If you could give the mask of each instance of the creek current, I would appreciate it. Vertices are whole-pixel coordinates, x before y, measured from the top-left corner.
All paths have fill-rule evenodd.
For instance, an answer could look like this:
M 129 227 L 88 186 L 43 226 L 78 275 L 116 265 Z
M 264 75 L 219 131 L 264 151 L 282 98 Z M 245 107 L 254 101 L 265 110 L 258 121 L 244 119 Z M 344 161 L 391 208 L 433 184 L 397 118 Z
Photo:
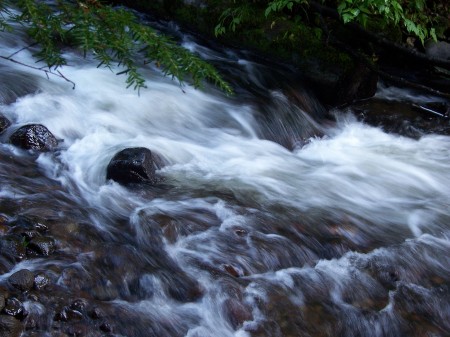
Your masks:
M 6 224 L 24 219 L 43 222 L 56 242 L 56 251 L 48 256 L 24 258 L 12 261 L 2 257 L 1 284 L 21 268 L 47 275 L 48 287 L 27 292 L 20 298 L 28 314 L 23 320 L 25 336 L 140 336 L 144 337 L 311 336 L 448 336 L 450 332 L 450 136 L 431 133 L 412 138 L 386 132 L 357 118 L 352 108 L 328 112 L 289 70 L 258 61 L 246 52 L 201 46 L 192 36 L 178 32 L 185 46 L 217 65 L 236 89 L 236 96 L 228 97 L 208 85 L 204 90 L 180 86 L 151 65 L 144 70 L 148 88 L 137 92 L 125 88 L 123 78 L 68 49 L 66 56 L 70 65 L 60 69 L 76 86 L 56 77 L 47 78 L 40 72 L 2 59 L 0 63 L 2 84 L 0 110 L 13 123 L 2 136 L 0 148 L 0 211 Z M 165 164 L 158 173 L 162 179 L 160 185 L 128 188 L 106 179 L 106 168 L 113 155 L 124 148 L 137 146 L 150 148 L 161 156 Z M 12 131 L 27 123 L 42 123 L 61 141 L 56 151 L 41 154 L 20 150 L 7 142 Z M 376 100 L 404 102 L 431 101 L 437 98 L 410 93 L 404 89 L 380 87 Z M 22 33 L 1 33 L 1 54 L 10 55 L 27 45 Z M 34 64 L 30 49 L 24 49 L 13 58 L 25 64 Z M 1 225 L 3 237 L 15 228 Z

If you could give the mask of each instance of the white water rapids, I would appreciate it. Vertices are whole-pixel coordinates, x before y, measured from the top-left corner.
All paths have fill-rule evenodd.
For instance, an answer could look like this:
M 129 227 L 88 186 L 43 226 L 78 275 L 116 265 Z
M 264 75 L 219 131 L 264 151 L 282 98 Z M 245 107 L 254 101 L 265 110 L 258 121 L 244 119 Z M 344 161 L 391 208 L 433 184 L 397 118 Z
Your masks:
M 80 266 L 90 277 L 105 278 L 104 289 L 117 287 L 119 292 L 105 299 L 88 286 L 83 290 L 93 298 L 121 309 L 115 333 L 119 336 L 403 336 L 412 332 L 408 314 L 414 310 L 432 317 L 419 336 L 444 336 L 448 333 L 450 264 L 449 260 L 450 198 L 450 137 L 430 134 L 416 140 L 392 134 L 358 121 L 350 111 L 336 111 L 336 123 L 315 121 L 288 100 L 281 89 L 267 90 L 265 99 L 275 102 L 271 111 L 276 117 L 277 109 L 290 110 L 299 120 L 321 132 L 292 150 L 262 137 L 258 98 L 227 97 L 212 88 L 202 91 L 186 86 L 181 90 L 177 83 L 161 76 L 156 69 L 145 69 L 148 88 L 138 93 L 125 88 L 124 79 L 72 53 L 67 53 L 70 65 L 61 69 L 64 75 L 76 84 L 76 89 L 62 79 L 46 77 L 40 72 L 3 60 L 0 64 L 4 77 L 20 86 L 35 89 L 15 100 L 0 104 L 0 111 L 13 122 L 10 131 L 30 122 L 44 124 L 61 142 L 57 151 L 35 156 L 36 171 L 60 187 L 66 203 L 89 213 L 83 221 L 113 241 L 100 240 L 91 246 L 87 243 L 78 251 L 62 244 L 61 250 L 74 258 L 69 261 L 49 258 L 22 261 L 3 277 L 23 268 L 41 270 L 57 264 L 61 270 L 74 265 Z M 106 179 L 106 166 L 115 153 L 127 147 L 146 147 L 160 154 L 167 164 L 158 172 L 164 179 L 161 188 L 128 189 Z M 62 214 L 54 194 L 45 195 L 45 189 L 37 190 L 2 175 L 0 194 L 3 199 L 28 200 L 47 197 L 48 207 Z M 171 282 L 173 264 L 176 272 L 198 282 L 202 295 L 196 300 L 183 300 L 171 295 L 164 282 Z M 121 246 L 152 262 L 156 247 L 168 255 L 162 271 L 128 266 Z M 248 72 L 248 86 L 259 86 L 257 65 L 249 69 L 250 61 L 231 57 L 228 65 Z M 10 55 L 23 46 L 17 35 L 3 35 L 1 54 Z M 2 154 L 29 161 L 30 154 L 7 143 L 8 131 L 1 145 Z M 102 253 L 112 257 L 119 251 L 121 258 L 106 271 L 93 262 Z M 138 295 L 130 299 L 128 295 L 128 267 L 135 272 L 139 286 Z M 26 64 L 35 64 L 28 50 L 23 50 L 13 58 Z M 65 272 L 55 272 L 59 284 L 65 284 Z M 419 302 L 419 309 L 409 309 Z M 210 58 L 219 57 L 211 51 Z

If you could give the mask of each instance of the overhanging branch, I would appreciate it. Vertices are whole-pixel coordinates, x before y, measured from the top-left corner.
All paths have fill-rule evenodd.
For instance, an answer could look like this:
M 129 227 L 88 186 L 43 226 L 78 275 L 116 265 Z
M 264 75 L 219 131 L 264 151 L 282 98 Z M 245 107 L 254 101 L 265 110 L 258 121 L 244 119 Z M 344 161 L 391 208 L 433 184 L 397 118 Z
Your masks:
M 51 69 L 47 69 L 33 66 L 16 60 L 12 58 L 13 57 L 11 56 L 16 54 L 16 52 L 10 56 L 6 56 L 0 55 L 0 58 L 20 65 L 29 68 L 43 72 L 44 72 L 48 79 L 51 76 L 49 75 L 59 77 L 72 84 L 72 89 L 75 89 L 76 84 L 71 80 L 64 76 L 59 70 L 53 71 Z

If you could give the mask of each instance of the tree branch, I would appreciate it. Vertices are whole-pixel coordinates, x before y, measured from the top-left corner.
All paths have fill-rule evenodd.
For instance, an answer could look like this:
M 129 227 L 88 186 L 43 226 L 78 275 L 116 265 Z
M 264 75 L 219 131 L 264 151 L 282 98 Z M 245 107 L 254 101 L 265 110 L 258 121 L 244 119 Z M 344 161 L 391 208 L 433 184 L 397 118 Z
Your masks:
M 46 69 L 33 66 L 16 60 L 11 57 L 12 56 L 16 54 L 22 50 L 27 48 L 29 47 L 25 47 L 20 50 L 19 51 L 14 53 L 10 56 L 6 56 L 0 55 L 0 58 L 20 65 L 25 67 L 44 72 L 48 79 L 50 75 L 58 77 L 59 77 L 72 84 L 72 89 L 75 89 L 76 85 L 73 81 L 64 76 L 58 69 L 56 73 L 50 70 L 52 69 Z

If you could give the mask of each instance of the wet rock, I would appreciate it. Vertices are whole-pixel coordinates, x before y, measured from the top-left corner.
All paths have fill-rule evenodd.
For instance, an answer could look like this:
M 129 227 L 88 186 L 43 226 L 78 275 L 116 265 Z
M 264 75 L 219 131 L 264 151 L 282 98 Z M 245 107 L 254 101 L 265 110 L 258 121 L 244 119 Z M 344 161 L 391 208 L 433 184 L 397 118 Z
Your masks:
M 12 144 L 27 150 L 48 151 L 52 150 L 58 146 L 58 142 L 54 135 L 44 126 L 40 124 L 30 124 L 21 127 L 18 129 L 11 135 L 10 140 Z
M 13 267 L 13 263 L 6 258 L 2 256 L 0 256 L 0 275 L 6 273 L 12 269 Z
M 108 322 L 102 322 L 104 323 L 100 324 L 99 329 L 104 332 L 108 333 L 112 332 L 112 327 L 110 323 Z
M 40 222 L 30 218 L 24 216 L 20 216 L 15 219 L 8 224 L 11 228 L 10 233 L 16 234 L 20 235 L 29 241 L 34 238 L 40 235 L 49 229 L 45 224 L 40 223 Z
M 1 223 L 0 224 L 0 235 L 4 235 L 8 233 L 7 232 L 9 231 L 9 226 L 5 224 Z
M 89 315 L 92 319 L 96 320 L 104 317 L 105 315 L 103 311 L 100 308 L 96 307 L 95 307 L 90 311 Z
M 76 299 L 69 305 L 70 309 L 80 312 L 80 313 L 84 313 L 86 309 L 87 305 L 87 303 L 85 300 L 81 299 Z
M 19 261 L 23 259 L 26 255 L 26 251 L 23 238 L 19 235 L 5 235 L 0 241 L 0 254 L 9 259 L 13 261 Z
M 23 306 L 22 302 L 20 301 L 16 298 L 8 298 L 7 300 L 6 298 L 5 306 L 3 310 L 7 315 L 17 317 L 15 318 L 21 319 L 27 316 L 29 314 L 28 313 Z
M 36 329 L 38 327 L 38 323 L 36 319 L 33 314 L 32 314 L 28 316 L 24 323 L 25 325 L 25 330 L 29 330 Z
M 63 309 L 55 314 L 54 319 L 56 321 L 65 321 L 63 322 L 72 321 L 79 321 L 83 319 L 83 314 L 76 310 L 74 310 L 68 307 L 64 307 Z
M 0 315 L 0 337 L 18 337 L 22 334 L 23 326 L 21 322 L 12 316 Z
M 450 60 L 450 43 L 444 41 L 440 41 L 434 42 L 435 41 L 430 41 L 430 42 L 426 44 L 425 49 L 426 53 L 428 56 L 444 60 Z
M 107 179 L 110 179 L 124 185 L 135 183 L 144 183 L 155 184 L 157 181 L 155 170 L 156 164 L 154 161 L 153 154 L 149 149 L 141 147 L 135 148 L 127 148 L 117 153 L 111 160 L 107 167 Z
M 238 300 L 229 298 L 225 301 L 223 305 L 223 309 L 225 316 L 232 326 L 235 329 L 239 328 L 246 321 L 254 320 L 250 309 L 246 306 L 239 302 Z
M 369 262 L 369 264 L 365 267 L 371 276 L 376 280 L 384 287 L 389 290 L 392 290 L 396 288 L 397 284 L 400 280 L 400 276 L 398 271 L 395 266 L 392 265 L 387 262 L 374 260 Z
M 86 336 L 88 332 L 88 328 L 85 324 L 81 323 L 74 323 L 76 324 L 72 324 L 67 328 L 66 332 L 68 336 L 80 337 L 85 336 Z
M 11 275 L 8 280 L 11 285 L 18 289 L 22 291 L 26 291 L 30 290 L 33 286 L 34 280 L 34 273 L 27 269 L 22 269 Z
M 228 264 L 224 264 L 222 267 L 227 273 L 234 277 L 239 277 L 243 276 L 243 272 L 236 267 L 232 265 Z
M 436 102 L 419 105 L 396 101 L 385 100 L 378 98 L 374 98 L 353 104 L 351 109 L 357 114 L 357 118 L 370 125 L 377 127 L 382 127 L 385 132 L 397 134 L 415 139 L 418 139 L 424 135 L 433 133 L 445 135 L 450 135 L 450 125 L 448 120 L 448 116 L 450 109 L 448 104 Z
M 4 306 L 5 308 L 5 303 L 6 301 L 5 296 L 4 294 L 0 294 L 0 311 L 3 310 Z
M 40 233 L 34 230 L 24 230 L 26 231 L 22 231 L 20 234 L 29 241 L 30 240 L 41 235 Z
M 0 113 L 0 134 L 4 132 L 11 124 L 11 123 L 4 115 Z
M 55 250 L 55 241 L 53 238 L 49 237 L 41 236 L 43 237 L 36 237 L 31 240 L 28 245 L 26 251 L 28 255 L 35 256 L 48 256 L 52 254 Z
M 417 326 L 433 326 L 437 329 L 443 331 L 450 331 L 450 293 L 448 287 L 440 287 L 432 289 L 425 288 L 418 285 L 401 282 L 393 294 L 393 309 L 412 325 Z
M 73 290 L 80 290 L 86 288 L 91 281 L 89 275 L 84 271 L 71 266 L 64 269 L 61 274 L 60 281 L 62 285 Z
M 40 290 L 46 287 L 50 282 L 50 280 L 48 276 L 44 273 L 38 273 L 34 278 L 34 282 L 33 284 L 35 289 Z
M 28 292 L 30 293 L 27 293 L 26 299 L 30 301 L 37 302 L 39 302 L 39 298 L 37 294 L 33 292 Z
M 166 285 L 169 295 L 174 299 L 181 302 L 190 302 L 199 300 L 203 296 L 204 290 L 198 282 L 189 276 L 181 270 L 172 270 L 169 272 L 166 271 L 160 274 L 162 282 Z
M 378 75 L 367 67 L 361 63 L 357 63 L 351 71 L 347 71 L 339 80 L 336 86 L 337 91 L 336 104 L 344 104 L 360 99 L 364 99 L 372 97 L 376 93 L 378 80 Z

